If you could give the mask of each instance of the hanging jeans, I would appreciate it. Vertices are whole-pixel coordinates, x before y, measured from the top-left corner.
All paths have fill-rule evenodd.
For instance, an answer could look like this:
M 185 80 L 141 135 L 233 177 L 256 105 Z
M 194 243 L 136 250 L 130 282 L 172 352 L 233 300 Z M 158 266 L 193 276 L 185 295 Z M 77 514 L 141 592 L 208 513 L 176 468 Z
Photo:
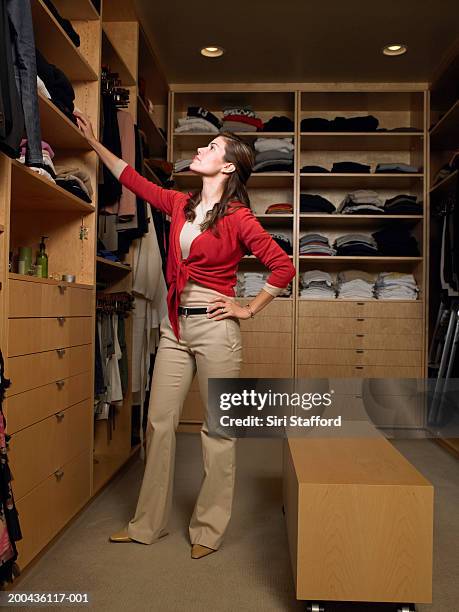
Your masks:
M 34 35 L 30 0 L 7 0 L 7 11 L 13 30 L 13 55 L 17 88 L 22 101 L 27 139 L 26 164 L 30 166 L 43 163 L 40 123 L 37 88 L 37 76 Z
M 175 432 L 178 425 L 184 401 L 196 372 L 204 407 L 208 408 L 208 378 L 239 378 L 242 359 L 242 346 L 239 320 L 232 318 L 218 320 L 210 319 L 204 315 L 179 316 L 181 339 L 177 340 L 173 332 L 168 316 L 163 318 L 160 328 L 160 340 L 155 362 L 150 397 L 147 430 L 147 449 L 146 466 L 135 516 L 128 525 L 128 534 L 133 539 L 148 545 L 167 534 L 167 526 L 172 500 L 176 443 Z M 208 431 L 206 414 L 201 432 L 204 473 L 198 498 L 190 521 L 189 530 L 191 543 L 203 545 L 217 550 L 220 546 L 231 515 L 235 476 L 236 439 L 228 437 L 210 437 Z

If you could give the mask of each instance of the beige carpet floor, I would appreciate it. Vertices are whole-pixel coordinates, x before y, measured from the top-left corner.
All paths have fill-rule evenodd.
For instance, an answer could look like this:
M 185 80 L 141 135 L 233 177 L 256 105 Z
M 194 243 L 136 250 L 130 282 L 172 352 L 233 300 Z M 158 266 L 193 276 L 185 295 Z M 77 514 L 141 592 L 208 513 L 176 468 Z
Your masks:
M 154 545 L 126 544 L 109 544 L 107 535 L 123 526 L 133 513 L 142 476 L 142 463 L 138 460 L 121 473 L 88 507 L 22 579 L 18 591 L 68 591 L 89 593 L 90 605 L 84 608 L 100 611 L 200 612 L 206 610 L 218 612 L 249 611 L 275 612 L 305 610 L 304 603 L 295 600 L 284 522 L 281 507 L 281 440 L 241 439 L 238 445 L 238 471 L 233 515 L 224 544 L 218 552 L 200 560 L 191 560 L 187 527 L 199 486 L 202 466 L 199 435 L 178 434 L 174 507 L 171 519 L 171 534 Z M 436 487 L 435 518 L 434 605 L 418 605 L 419 612 L 459 612 L 459 462 L 431 441 L 397 441 L 396 446 Z

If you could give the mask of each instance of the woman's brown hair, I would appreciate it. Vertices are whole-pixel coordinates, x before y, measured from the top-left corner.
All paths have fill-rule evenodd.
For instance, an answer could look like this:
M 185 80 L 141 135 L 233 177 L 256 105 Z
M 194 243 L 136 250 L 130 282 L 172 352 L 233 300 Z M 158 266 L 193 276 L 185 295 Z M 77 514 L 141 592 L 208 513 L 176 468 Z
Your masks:
M 201 230 L 211 229 L 214 233 L 218 235 L 218 230 L 216 227 L 217 220 L 229 214 L 241 206 L 234 207 L 229 205 L 234 202 L 238 202 L 245 207 L 250 208 L 250 201 L 247 190 L 246 185 L 251 173 L 254 163 L 254 150 L 238 136 L 229 132 L 222 132 L 218 135 L 224 138 L 226 143 L 224 160 L 229 163 L 233 163 L 235 167 L 235 171 L 229 174 L 225 184 L 221 199 L 208 214 L 206 219 L 201 225 Z M 202 195 L 202 191 L 197 191 L 190 196 L 187 203 L 184 208 L 185 217 L 189 221 L 193 221 L 196 215 L 195 210 L 196 206 L 200 203 Z

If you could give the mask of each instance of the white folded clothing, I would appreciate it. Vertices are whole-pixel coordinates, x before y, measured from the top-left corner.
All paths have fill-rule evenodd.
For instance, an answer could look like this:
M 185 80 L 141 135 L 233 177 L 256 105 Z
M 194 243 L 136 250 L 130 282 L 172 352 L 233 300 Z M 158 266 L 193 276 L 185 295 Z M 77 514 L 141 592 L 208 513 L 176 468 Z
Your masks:
M 228 120 L 229 121 L 224 121 L 222 127 L 220 131 L 241 132 L 255 132 L 258 130 L 255 126 L 242 122 L 236 121 L 232 121 Z
M 42 95 L 48 99 L 51 99 L 51 96 L 42 79 L 37 75 L 37 89 Z
M 183 160 L 179 160 L 174 163 L 174 172 L 179 172 L 184 170 L 190 166 L 193 160 L 191 159 L 181 159 Z
M 333 286 L 333 278 L 328 272 L 320 270 L 308 270 L 300 275 L 300 280 L 304 287 L 314 281 L 321 281 L 325 283 L 329 286 Z
M 254 143 L 254 147 L 257 152 L 262 152 L 270 150 L 289 151 L 294 151 L 294 146 L 292 142 L 292 138 L 257 138 Z
M 212 133 L 219 133 L 219 129 L 210 122 L 203 119 L 197 118 L 186 118 L 182 119 L 179 119 L 179 126 L 175 130 L 176 133 L 184 133 L 190 131 L 200 131 Z

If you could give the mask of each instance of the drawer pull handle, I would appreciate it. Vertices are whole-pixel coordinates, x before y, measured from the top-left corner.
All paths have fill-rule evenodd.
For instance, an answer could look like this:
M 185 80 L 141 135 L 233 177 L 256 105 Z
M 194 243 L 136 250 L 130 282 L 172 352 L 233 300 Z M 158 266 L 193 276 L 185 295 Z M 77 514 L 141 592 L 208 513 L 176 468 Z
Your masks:
M 57 353 L 59 357 L 63 357 L 64 356 L 66 351 L 64 350 L 66 349 L 61 348 L 60 349 L 56 349 Z
M 56 380 L 56 384 L 60 390 L 61 389 L 62 389 L 65 384 L 65 381 L 63 380 L 58 380 L 57 382 Z
M 357 318 L 356 320 L 360 322 L 365 321 L 365 319 L 363 318 Z
M 356 334 L 356 337 L 362 338 L 366 336 L 363 334 Z
M 54 474 L 56 478 L 58 481 L 61 480 L 64 475 L 64 471 L 62 469 L 58 469 Z
M 364 369 L 364 366 L 355 366 L 355 369 Z
M 359 306 L 363 306 L 366 304 L 363 302 L 357 302 L 357 305 Z
M 65 413 L 63 412 L 58 412 L 60 413 L 56 413 L 55 415 L 58 422 L 62 421 L 65 417 Z
M 65 323 L 66 319 L 66 317 L 60 316 L 58 317 L 57 318 L 58 322 L 62 325 Z
M 67 286 L 63 284 L 59 284 L 58 287 L 62 295 L 64 293 L 67 288 Z
M 357 352 L 356 353 L 360 354 L 364 353 L 364 350 L 360 349 L 359 349 L 355 351 Z

